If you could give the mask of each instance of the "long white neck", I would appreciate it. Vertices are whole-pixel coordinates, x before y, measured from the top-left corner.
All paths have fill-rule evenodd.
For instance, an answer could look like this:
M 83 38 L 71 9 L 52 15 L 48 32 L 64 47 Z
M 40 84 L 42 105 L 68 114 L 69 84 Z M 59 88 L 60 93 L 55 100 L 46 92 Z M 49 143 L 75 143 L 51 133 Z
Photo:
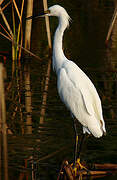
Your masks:
M 59 24 L 57 28 L 54 36 L 53 49 L 53 70 L 55 70 L 57 74 L 58 71 L 61 67 L 64 61 L 68 59 L 66 58 L 62 49 L 62 41 L 64 32 L 68 24 L 68 20 L 67 22 L 63 20 L 65 19 L 61 16 L 60 18 L 59 16 Z

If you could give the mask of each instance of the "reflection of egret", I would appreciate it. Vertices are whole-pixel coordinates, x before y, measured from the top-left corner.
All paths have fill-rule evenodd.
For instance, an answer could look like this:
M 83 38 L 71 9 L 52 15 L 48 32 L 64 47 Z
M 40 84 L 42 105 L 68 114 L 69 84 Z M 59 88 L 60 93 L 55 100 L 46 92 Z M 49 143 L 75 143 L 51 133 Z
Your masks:
M 57 16 L 59 20 L 59 24 L 56 30 L 54 38 L 53 47 L 53 68 L 56 72 L 57 76 L 57 82 L 58 92 L 62 101 L 64 102 L 67 107 L 70 111 L 73 117 L 79 121 L 82 124 L 83 128 L 83 134 L 87 133 L 90 134 L 90 133 L 99 138 L 100 137 L 105 133 L 106 133 L 104 120 L 103 119 L 101 102 L 97 92 L 93 84 L 89 78 L 86 75 L 75 63 L 70 60 L 67 59 L 64 54 L 62 48 L 62 42 L 64 30 L 69 26 L 69 22 L 70 18 L 65 9 L 59 5 L 55 5 L 51 7 L 45 12 L 46 15 L 51 16 Z M 76 129 L 76 121 L 74 121 L 75 127 L 75 131 Z M 77 148 L 77 140 L 76 142 L 76 150 Z M 76 136 L 76 139 L 78 139 L 78 136 Z

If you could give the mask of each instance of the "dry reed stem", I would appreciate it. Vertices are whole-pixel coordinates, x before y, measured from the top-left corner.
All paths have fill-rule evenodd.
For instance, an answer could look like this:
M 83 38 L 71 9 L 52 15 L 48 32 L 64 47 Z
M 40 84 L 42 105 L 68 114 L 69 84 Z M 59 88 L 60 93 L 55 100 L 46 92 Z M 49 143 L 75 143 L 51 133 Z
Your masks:
M 20 21 L 21 21 L 21 15 L 20 14 L 16 3 L 15 0 L 13 0 L 14 5 L 17 13 Z
M 4 0 L 1 0 L 0 5 L 2 4 Z
M 17 45 L 19 43 L 19 39 L 20 33 L 21 31 L 21 39 L 20 44 L 22 47 L 23 41 L 23 37 L 22 24 L 22 18 L 24 6 L 24 0 L 22 1 L 21 12 L 21 20 L 19 24 L 18 30 L 17 41 Z M 19 66 L 20 66 L 21 52 L 21 48 L 19 48 L 19 57 L 18 55 L 19 62 Z
M 32 99 L 31 88 L 30 73 L 30 68 L 29 64 L 25 64 L 24 68 L 24 72 L 25 88 L 25 108 L 27 113 L 26 120 L 26 133 L 28 134 L 32 134 Z M 32 20 L 28 21 L 26 21 L 25 30 L 25 48 L 29 49 L 30 51 L 31 41 L 31 36 L 32 24 Z M 27 16 L 32 16 L 33 12 L 33 0 L 28 0 L 27 3 L 27 13 L 26 11 Z M 28 59 L 30 57 L 27 56 L 25 56 L 28 61 Z
M 43 124 L 44 120 L 45 113 L 47 101 L 47 96 L 49 81 L 51 66 L 51 58 L 49 58 L 47 70 L 46 74 L 45 85 L 43 95 L 42 101 L 42 105 L 40 115 L 41 113 L 40 120 L 40 124 Z M 47 35 L 49 50 L 52 48 L 51 37 L 50 28 L 49 21 L 49 17 L 47 16 L 45 16 L 46 27 Z M 47 0 L 43 0 L 44 11 L 46 11 L 48 8 L 47 4 Z
M 7 39 L 12 42 L 12 39 L 4 34 L 5 33 L 0 32 L 1 35 Z
M 11 2 L 10 0 L 1 10 L 4 11 L 5 8 L 8 7 L 9 4 L 10 6 Z
M 48 44 L 49 48 L 51 49 L 52 48 L 51 37 L 50 28 L 49 21 L 49 17 L 47 16 L 45 16 L 46 28 L 47 32 Z M 47 0 L 43 0 L 44 11 L 46 11 L 48 8 L 47 4 Z
M 5 180 L 8 180 L 8 159 L 7 154 L 8 156 L 7 149 L 7 133 L 6 118 L 6 110 L 5 99 L 4 84 L 4 68 L 2 64 L 0 64 L 0 94 L 1 110 L 1 119 L 2 123 L 3 139 L 3 148 L 4 164 L 4 172 Z
M 0 25 L 2 28 L 6 33 L 9 37 L 11 40 L 12 38 L 12 37 L 6 29 L 0 24 Z
M 116 18 L 117 18 L 117 7 L 116 7 L 112 18 L 111 21 L 108 32 L 106 39 L 106 41 L 108 41 L 112 32 Z
M 22 18 L 24 5 L 24 0 L 22 1 L 21 14 L 20 16 L 21 18 L 18 29 L 17 42 L 18 43 L 19 42 L 19 38 L 20 32 L 20 30 L 22 35 L 21 36 L 21 41 L 23 37 L 23 34 L 21 30 L 22 26 Z
M 24 4 L 24 0 L 22 0 L 21 11 L 21 15 L 18 9 L 18 7 L 15 0 L 13 0 L 13 3 L 18 16 L 20 21 L 19 23 L 17 36 L 16 37 L 17 44 L 19 44 L 20 36 L 21 33 L 21 38 L 20 45 L 22 46 L 23 37 L 22 33 L 23 34 L 21 30 L 22 26 L 22 19 Z M 18 63 L 19 66 L 21 66 L 20 62 L 21 54 L 21 47 L 19 47 L 17 46 L 15 50 L 13 45 L 13 51 L 14 53 L 13 54 L 15 55 L 14 59 L 15 58 L 14 60 L 16 61 L 18 57 L 19 62 Z M 15 22 L 14 9 L 12 5 L 13 19 L 14 24 L 13 22 L 14 28 L 14 35 L 15 33 Z M 19 49 L 19 53 L 18 51 Z
M 21 47 L 19 49 L 19 53 L 18 58 L 19 62 L 19 66 L 21 66 L 20 62 L 21 56 L 21 54 L 22 48 L 21 48 L 23 44 L 23 34 L 21 30 L 21 38 L 20 45 Z
M 14 41 L 14 43 L 12 43 L 12 79 L 14 79 L 15 66 L 17 57 L 16 58 L 17 54 L 15 45 L 16 39 L 16 34 L 15 21 L 14 8 L 12 3 L 12 15 L 13 27 Z
M 22 0 L 22 4 L 21 11 L 21 18 L 23 14 L 24 1 L 25 0 Z
M 0 180 L 2 180 L 2 142 L 1 144 L 2 140 L 1 133 L 0 131 Z M 1 119 L 1 118 L 0 117 L 0 119 Z
M 30 47 L 31 41 L 30 43 L 31 37 L 31 33 L 32 19 L 28 20 L 30 21 L 26 21 L 25 32 L 25 48 L 30 49 Z M 27 15 L 26 16 L 28 17 L 33 15 L 33 0 L 28 0 L 27 3 Z

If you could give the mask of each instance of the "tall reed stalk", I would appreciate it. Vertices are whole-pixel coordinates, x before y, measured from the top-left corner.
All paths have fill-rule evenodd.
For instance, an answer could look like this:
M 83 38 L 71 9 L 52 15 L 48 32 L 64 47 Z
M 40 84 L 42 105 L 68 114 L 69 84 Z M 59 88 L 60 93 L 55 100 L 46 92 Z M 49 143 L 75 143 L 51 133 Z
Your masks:
M 42 97 L 42 103 L 40 115 L 40 124 L 43 124 L 44 123 L 45 109 L 46 111 L 47 98 L 48 88 L 50 76 L 51 66 L 51 61 L 50 54 L 49 55 L 48 65 L 47 67 L 46 76 L 44 89 Z M 51 38 L 50 28 L 49 21 L 49 17 L 47 16 L 45 16 L 46 29 L 47 33 L 48 45 L 49 49 L 49 53 L 52 53 L 51 52 L 52 47 Z M 46 11 L 48 8 L 47 4 L 47 0 L 43 0 L 44 11 Z
M 2 125 L 1 112 L 1 103 L 0 105 L 0 180 L 2 179 Z
M 6 121 L 6 110 L 5 99 L 4 84 L 4 69 L 2 64 L 0 64 L 0 117 L 2 126 L 1 127 L 2 131 L 3 143 L 3 156 L 4 162 L 3 160 L 4 164 L 3 162 L 4 166 L 4 174 L 5 180 L 8 180 L 8 159 L 7 155 L 8 157 L 7 146 L 7 130 L 6 126 L 7 128 Z
M 114 26 L 117 21 L 117 2 L 115 2 L 115 9 L 112 17 L 108 31 L 107 37 L 106 38 L 106 42 L 108 42 L 111 36 L 112 32 L 114 28 Z
M 15 0 L 13 0 L 12 7 L 13 30 L 13 36 L 14 36 L 13 40 L 14 40 L 12 44 L 12 74 L 13 90 L 13 95 L 12 99 L 14 99 L 17 94 L 17 101 L 19 102 L 15 103 L 19 105 L 17 107 L 16 105 L 16 110 L 19 111 L 20 118 L 21 124 L 21 130 L 23 135 L 24 133 L 24 126 L 22 110 L 21 101 L 21 89 L 20 89 L 22 81 L 21 64 L 21 48 L 23 40 L 22 25 L 22 20 L 24 5 L 24 0 L 22 0 L 21 5 L 21 13 L 18 8 Z M 15 10 L 17 14 L 17 18 L 15 15 Z M 17 45 L 20 44 L 20 47 Z M 14 116 L 15 118 L 15 114 L 16 114 L 15 112 Z M 16 88 L 17 90 L 17 91 L 15 90 Z M 19 22 L 18 20 L 19 18 Z
M 26 116 L 26 132 L 27 134 L 31 134 L 32 132 L 32 99 L 31 90 L 30 73 L 30 67 L 29 65 L 30 57 L 25 54 L 25 62 L 24 71 L 25 87 L 25 106 L 27 115 Z M 25 48 L 29 50 L 30 50 L 31 42 L 30 43 L 31 39 L 31 31 L 32 25 L 32 21 L 31 19 L 27 21 L 26 20 L 25 35 Z M 33 0 L 27 0 L 27 17 L 32 16 L 33 14 Z

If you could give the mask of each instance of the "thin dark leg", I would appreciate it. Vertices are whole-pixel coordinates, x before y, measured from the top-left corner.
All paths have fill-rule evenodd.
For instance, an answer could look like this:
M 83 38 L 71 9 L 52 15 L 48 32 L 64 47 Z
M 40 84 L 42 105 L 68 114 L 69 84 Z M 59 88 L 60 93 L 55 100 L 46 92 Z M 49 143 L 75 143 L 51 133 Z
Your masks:
M 76 164 L 78 164 L 81 169 L 85 169 L 87 171 L 89 170 L 81 164 L 80 161 L 80 154 L 82 147 L 85 136 L 85 134 L 82 135 L 81 141 L 79 147 L 79 151 L 78 148 L 78 138 L 77 127 L 76 122 L 77 124 L 77 119 L 74 118 L 74 124 L 75 138 L 75 143 L 74 154 L 74 158 L 73 167 L 76 168 Z
M 77 158 L 78 144 L 78 138 L 77 127 L 76 122 L 77 124 L 77 121 L 74 117 L 74 124 L 75 138 L 75 142 L 74 155 L 74 166 L 75 166 Z
M 83 143 L 85 138 L 85 134 L 83 134 L 81 140 L 79 147 L 77 158 L 80 158 L 80 153 L 82 149 Z

